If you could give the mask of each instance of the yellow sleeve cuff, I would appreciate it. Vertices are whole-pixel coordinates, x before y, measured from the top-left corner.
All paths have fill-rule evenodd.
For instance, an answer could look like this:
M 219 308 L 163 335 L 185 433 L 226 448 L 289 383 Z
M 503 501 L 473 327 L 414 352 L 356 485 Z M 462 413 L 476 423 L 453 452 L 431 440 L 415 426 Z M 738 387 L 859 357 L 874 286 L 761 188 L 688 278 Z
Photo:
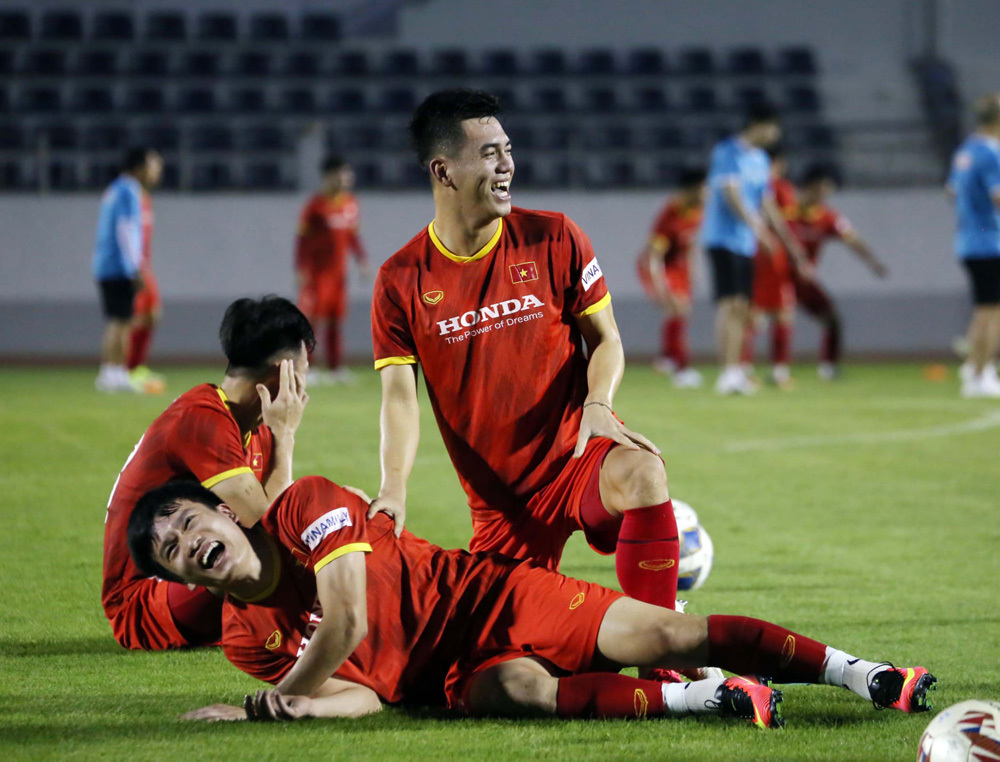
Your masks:
M 649 245 L 660 254 L 664 254 L 668 251 L 670 240 L 665 236 L 661 234 L 658 234 L 649 239 Z
M 584 317 L 599 312 L 611 304 L 611 296 L 609 292 L 602 298 L 599 301 L 580 312 L 575 314 L 576 317 Z
M 354 552 L 372 552 L 371 544 L 362 542 L 346 544 L 338 548 L 314 564 L 314 573 L 318 573 L 324 567 L 341 556 Z
M 403 365 L 416 364 L 417 360 L 415 356 L 411 355 L 412 356 L 405 356 L 389 357 L 376 360 L 374 364 L 375 370 L 380 370 L 385 367 L 391 365 Z
M 201 485 L 209 490 L 221 482 L 238 475 L 246 473 L 253 475 L 253 471 L 249 466 L 243 466 L 222 472 L 202 482 Z

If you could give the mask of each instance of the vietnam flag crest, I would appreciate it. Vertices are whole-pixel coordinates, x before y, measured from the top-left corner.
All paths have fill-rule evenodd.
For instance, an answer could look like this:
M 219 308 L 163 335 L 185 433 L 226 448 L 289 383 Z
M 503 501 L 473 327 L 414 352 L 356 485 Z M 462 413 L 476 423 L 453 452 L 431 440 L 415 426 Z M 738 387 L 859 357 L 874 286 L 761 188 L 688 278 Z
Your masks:
M 537 280 L 538 279 L 537 270 L 534 262 L 525 262 L 527 263 L 514 264 L 509 266 L 512 282 L 516 284 Z

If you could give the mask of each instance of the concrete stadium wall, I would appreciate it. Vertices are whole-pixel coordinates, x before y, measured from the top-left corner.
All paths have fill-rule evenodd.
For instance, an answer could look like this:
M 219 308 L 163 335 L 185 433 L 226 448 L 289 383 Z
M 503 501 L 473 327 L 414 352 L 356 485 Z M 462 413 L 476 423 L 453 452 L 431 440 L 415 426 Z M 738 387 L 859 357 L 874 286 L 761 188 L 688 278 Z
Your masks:
M 888 355 L 945 353 L 951 338 L 964 329 L 968 308 L 964 275 L 951 254 L 953 214 L 942 192 L 934 190 L 843 192 L 836 204 L 868 238 L 893 271 L 889 279 L 879 282 L 839 244 L 829 247 L 820 273 L 844 307 L 849 352 Z M 199 197 L 160 194 L 155 197 L 154 264 L 165 302 L 164 321 L 153 350 L 160 357 L 217 356 L 216 328 L 226 305 L 237 296 L 272 292 L 293 295 L 291 256 L 296 219 L 303 197 L 292 195 L 228 195 Z M 0 197 L 0 358 L 83 359 L 95 356 L 101 327 L 97 294 L 89 271 L 99 197 L 95 195 Z M 627 352 L 634 356 L 650 355 L 657 348 L 658 314 L 644 299 L 635 276 L 635 259 L 664 196 L 649 192 L 515 194 L 519 205 L 567 212 L 590 234 L 611 289 Z M 375 264 L 380 263 L 432 219 L 430 193 L 372 194 L 361 196 L 363 235 Z M 364 361 L 370 356 L 369 311 L 371 284 L 351 275 L 352 308 L 345 345 L 350 355 Z M 711 352 L 711 306 L 708 300 L 707 263 L 701 262 L 693 329 L 693 349 L 703 355 Z M 802 319 L 795 346 L 803 356 L 813 353 L 817 333 Z

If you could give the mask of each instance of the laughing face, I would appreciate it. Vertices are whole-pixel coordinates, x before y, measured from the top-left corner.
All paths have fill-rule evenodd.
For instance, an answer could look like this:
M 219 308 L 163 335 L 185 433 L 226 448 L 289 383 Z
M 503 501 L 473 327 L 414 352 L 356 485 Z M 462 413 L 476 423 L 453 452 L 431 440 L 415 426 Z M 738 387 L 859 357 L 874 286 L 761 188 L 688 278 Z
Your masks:
M 259 573 L 260 564 L 245 533 L 235 522 L 235 516 L 226 504 L 220 505 L 217 510 L 203 504 L 188 500 L 181 500 L 172 514 L 155 519 L 153 533 L 153 558 L 165 568 L 187 583 L 227 590 Z
M 510 186 L 514 171 L 514 165 L 510 140 L 495 117 L 469 119 L 462 122 L 465 139 L 458 156 L 448 162 L 448 173 L 465 217 L 487 221 L 507 216 L 511 209 Z

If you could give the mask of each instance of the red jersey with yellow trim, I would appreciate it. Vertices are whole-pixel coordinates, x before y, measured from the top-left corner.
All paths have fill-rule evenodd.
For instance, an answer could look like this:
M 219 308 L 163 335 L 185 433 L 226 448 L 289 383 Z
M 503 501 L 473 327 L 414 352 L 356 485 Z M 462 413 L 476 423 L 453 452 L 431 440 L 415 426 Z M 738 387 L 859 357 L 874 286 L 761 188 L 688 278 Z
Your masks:
M 691 249 L 700 229 L 704 209 L 700 206 L 688 206 L 679 199 L 673 198 L 665 204 L 654 224 L 649 241 L 650 245 L 660 252 L 665 254 L 663 262 L 665 267 L 679 267 L 687 270 Z
M 223 649 L 228 659 L 244 672 L 270 683 L 278 683 L 294 665 L 324 615 L 316 593 L 316 574 L 330 562 L 349 552 L 366 552 L 368 634 L 334 676 L 372 688 L 386 702 L 409 700 L 427 704 L 443 704 L 446 678 L 462 655 L 475 648 L 480 636 L 492 630 L 511 573 L 528 562 L 498 556 L 438 548 L 404 530 L 400 538 L 394 536 L 392 519 L 381 513 L 366 521 L 367 503 L 322 477 L 306 477 L 296 482 L 274 502 L 259 525 L 274 539 L 272 550 L 282 567 L 273 587 L 253 602 L 227 597 L 223 613 Z
M 209 489 L 229 477 L 242 473 L 251 473 L 262 480 L 270 468 L 272 437 L 270 429 L 263 425 L 244 439 L 228 407 L 228 401 L 220 388 L 210 384 L 202 384 L 181 395 L 151 424 L 130 455 L 116 481 L 109 500 L 105 525 L 102 601 L 107 615 L 110 619 L 121 609 L 128 598 L 130 588 L 146 578 L 133 563 L 126 542 L 128 520 L 137 501 L 148 490 L 177 479 L 194 479 Z
M 360 262 L 366 258 L 359 236 L 360 208 L 355 195 L 344 192 L 331 197 L 324 194 L 318 194 L 311 198 L 301 212 L 296 249 L 296 267 L 314 272 L 332 269 L 344 270 L 348 252 L 353 252 Z
M 850 234 L 853 229 L 846 217 L 825 204 L 799 208 L 790 221 L 791 229 L 803 246 L 810 262 L 814 264 L 818 263 L 821 247 L 827 240 L 836 239 L 842 239 Z
M 376 370 L 391 364 L 421 363 L 429 397 L 444 441 L 474 512 L 517 510 L 534 493 L 551 481 L 567 462 L 578 432 L 582 405 L 587 393 L 587 362 L 576 317 L 595 313 L 610 304 L 610 295 L 588 237 L 564 214 L 515 208 L 500 221 L 492 239 L 472 257 L 458 257 L 447 250 L 435 234 L 433 222 L 382 265 L 375 282 L 372 309 L 372 330 Z

